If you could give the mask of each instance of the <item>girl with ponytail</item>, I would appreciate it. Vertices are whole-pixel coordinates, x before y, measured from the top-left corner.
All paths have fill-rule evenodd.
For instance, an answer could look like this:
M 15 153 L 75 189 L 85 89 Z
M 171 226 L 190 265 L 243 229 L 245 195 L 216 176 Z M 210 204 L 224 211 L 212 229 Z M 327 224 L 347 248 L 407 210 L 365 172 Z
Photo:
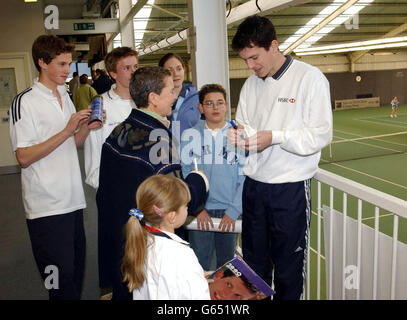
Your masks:
M 179 178 L 163 175 L 154 175 L 145 180 L 139 187 L 136 194 L 136 201 L 138 208 L 130 210 L 130 216 L 125 228 L 126 236 L 125 252 L 122 264 L 122 274 L 130 292 L 133 292 L 133 300 L 171 300 L 192 299 L 197 300 L 210 299 L 208 284 L 204 276 L 204 272 L 189 244 L 175 234 L 174 230 L 184 224 L 187 216 L 187 205 L 191 198 L 188 186 Z

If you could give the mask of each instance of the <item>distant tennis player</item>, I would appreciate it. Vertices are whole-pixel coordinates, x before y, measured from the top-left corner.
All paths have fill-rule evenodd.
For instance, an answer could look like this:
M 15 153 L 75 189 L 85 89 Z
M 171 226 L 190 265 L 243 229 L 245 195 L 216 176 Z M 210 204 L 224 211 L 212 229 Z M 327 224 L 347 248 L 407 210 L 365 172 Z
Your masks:
M 397 113 L 399 102 L 397 96 L 394 96 L 392 100 L 391 99 L 392 112 L 390 116 L 390 117 L 394 118 L 393 117 L 397 118 Z

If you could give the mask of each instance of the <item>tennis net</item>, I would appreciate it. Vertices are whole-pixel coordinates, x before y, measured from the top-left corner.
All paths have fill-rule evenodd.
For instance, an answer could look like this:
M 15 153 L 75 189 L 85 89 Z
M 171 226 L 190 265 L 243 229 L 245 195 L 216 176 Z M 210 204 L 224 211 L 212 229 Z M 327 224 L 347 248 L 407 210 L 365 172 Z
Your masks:
M 368 158 L 386 156 L 396 154 L 407 153 L 407 131 L 402 132 L 379 135 L 356 138 L 334 140 L 330 145 L 323 149 L 321 157 L 321 164 Z

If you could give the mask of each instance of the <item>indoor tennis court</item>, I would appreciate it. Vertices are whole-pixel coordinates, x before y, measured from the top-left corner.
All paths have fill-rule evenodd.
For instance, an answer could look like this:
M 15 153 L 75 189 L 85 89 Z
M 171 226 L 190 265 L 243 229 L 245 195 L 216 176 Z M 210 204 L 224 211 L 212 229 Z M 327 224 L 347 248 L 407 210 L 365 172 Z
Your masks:
M 407 201 L 407 117 L 406 106 L 400 105 L 398 118 L 390 118 L 390 106 L 333 111 L 334 128 L 332 144 L 323 150 L 320 163 L 320 168 L 331 172 Z M 316 195 L 317 189 L 315 180 L 312 184 L 312 208 L 310 250 L 310 259 L 311 281 L 310 289 L 311 299 L 316 299 L 317 255 L 317 210 Z M 391 236 L 393 230 L 393 215 L 380 209 L 379 231 Z M 374 205 L 364 204 L 362 219 L 362 223 L 374 228 Z M 326 299 L 324 241 L 321 241 L 321 299 Z M 357 220 L 357 198 L 348 196 L 347 216 Z M 398 231 L 398 240 L 407 244 L 407 221 L 400 217 Z M 334 208 L 342 213 L 342 192 L 335 190 L 334 201 Z M 322 205 L 329 205 L 329 188 L 323 185 L 321 190 L 322 196 Z

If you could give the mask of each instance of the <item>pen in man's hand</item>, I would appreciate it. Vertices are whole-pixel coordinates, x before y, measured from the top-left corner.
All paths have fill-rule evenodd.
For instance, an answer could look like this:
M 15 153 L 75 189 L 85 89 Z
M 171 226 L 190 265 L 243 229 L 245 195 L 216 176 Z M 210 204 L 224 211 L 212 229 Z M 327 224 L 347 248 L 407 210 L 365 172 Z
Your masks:
M 231 120 L 230 123 L 232 127 L 236 130 L 238 129 L 237 125 L 236 125 L 235 121 Z

